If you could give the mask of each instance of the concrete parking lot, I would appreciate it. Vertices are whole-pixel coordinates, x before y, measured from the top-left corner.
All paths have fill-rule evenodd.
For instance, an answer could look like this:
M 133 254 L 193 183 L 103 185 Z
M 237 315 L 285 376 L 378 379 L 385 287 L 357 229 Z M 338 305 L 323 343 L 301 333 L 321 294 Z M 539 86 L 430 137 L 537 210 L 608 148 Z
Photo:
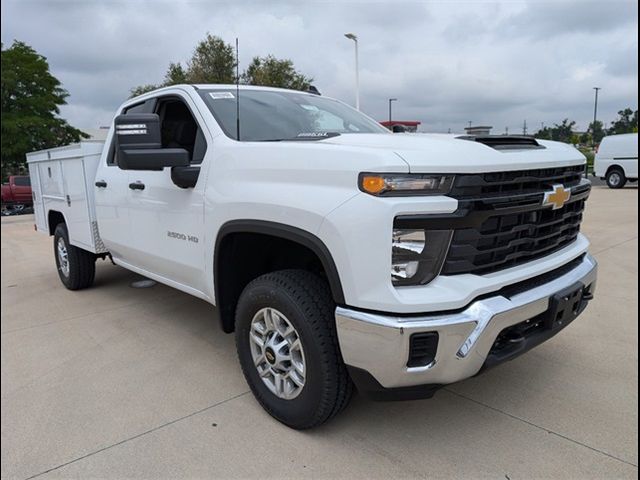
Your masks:
M 236 360 L 233 336 L 223 334 L 213 320 L 211 305 L 160 284 L 144 290 L 129 287 L 139 277 L 107 262 L 99 262 L 95 287 L 78 293 L 65 290 L 57 278 L 51 239 L 33 231 L 33 216 L 2 218 L 1 320 L 2 478 L 291 478 L 295 477 L 336 478 L 638 478 L 638 254 L 638 189 L 615 191 L 596 186 L 590 199 L 583 230 L 592 240 L 592 250 L 601 265 L 596 299 L 582 316 L 559 335 L 528 354 L 476 378 L 444 388 L 432 400 L 378 404 L 356 396 L 347 410 L 330 424 L 312 431 L 296 432 L 276 422 L 261 409 L 248 390 Z

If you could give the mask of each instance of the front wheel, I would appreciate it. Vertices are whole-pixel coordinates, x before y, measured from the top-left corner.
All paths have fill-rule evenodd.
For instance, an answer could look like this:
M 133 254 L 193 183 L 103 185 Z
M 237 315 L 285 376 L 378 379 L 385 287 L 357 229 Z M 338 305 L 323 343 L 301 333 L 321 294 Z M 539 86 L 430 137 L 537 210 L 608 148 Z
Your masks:
M 606 176 L 606 181 L 609 188 L 615 189 L 619 189 L 624 187 L 627 181 L 625 174 L 621 169 L 616 168 L 609 171 Z
M 86 288 L 92 285 L 95 277 L 95 256 L 91 253 L 70 244 L 67 227 L 62 223 L 57 225 L 54 234 L 54 253 L 58 272 L 60 279 L 67 289 L 72 290 L 77 290 Z
M 252 281 L 242 292 L 237 308 L 235 332 L 238 357 L 245 377 L 255 397 L 267 412 L 281 422 L 295 429 L 305 429 L 314 427 L 326 422 L 346 407 L 351 396 L 353 387 L 340 353 L 336 334 L 334 314 L 335 307 L 327 284 L 320 278 L 306 271 L 287 270 L 266 274 Z

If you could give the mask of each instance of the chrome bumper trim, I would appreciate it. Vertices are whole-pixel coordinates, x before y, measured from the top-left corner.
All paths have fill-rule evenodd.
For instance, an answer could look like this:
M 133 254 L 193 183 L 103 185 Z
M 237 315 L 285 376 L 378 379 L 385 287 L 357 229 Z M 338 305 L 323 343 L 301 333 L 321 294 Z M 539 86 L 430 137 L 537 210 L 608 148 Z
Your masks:
M 588 253 L 577 267 L 554 280 L 508 298 L 498 295 L 473 302 L 464 310 L 458 313 L 433 314 L 411 317 L 403 317 L 392 314 L 369 313 L 342 307 L 336 309 L 336 323 L 339 342 L 345 364 L 368 371 L 384 388 L 392 388 L 428 384 L 447 384 L 473 376 L 480 370 L 499 333 L 505 328 L 532 318 L 548 310 L 550 296 L 580 281 L 594 292 L 597 275 L 597 261 Z M 439 333 L 439 342 L 435 360 L 429 365 L 410 368 L 406 366 L 409 352 L 409 339 L 413 333 L 435 331 Z

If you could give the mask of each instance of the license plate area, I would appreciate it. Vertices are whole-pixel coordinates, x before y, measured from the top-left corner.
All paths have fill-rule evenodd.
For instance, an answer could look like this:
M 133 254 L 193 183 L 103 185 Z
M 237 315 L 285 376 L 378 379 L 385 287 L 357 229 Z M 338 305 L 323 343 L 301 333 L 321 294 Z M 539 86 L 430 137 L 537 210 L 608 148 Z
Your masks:
M 546 328 L 554 330 L 564 327 L 570 323 L 583 311 L 586 306 L 587 302 L 585 298 L 585 285 L 579 282 L 551 296 L 547 319 L 545 323 Z

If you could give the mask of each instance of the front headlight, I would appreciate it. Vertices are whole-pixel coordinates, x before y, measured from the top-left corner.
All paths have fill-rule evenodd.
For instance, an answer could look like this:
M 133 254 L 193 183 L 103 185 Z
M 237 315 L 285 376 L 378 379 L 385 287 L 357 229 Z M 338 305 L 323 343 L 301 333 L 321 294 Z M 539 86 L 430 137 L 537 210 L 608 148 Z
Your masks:
M 392 236 L 392 255 L 391 276 L 393 285 L 397 286 L 426 284 L 432 280 L 439 274 L 449 246 L 452 230 L 427 230 L 405 229 L 394 229 Z
M 360 190 L 366 193 L 377 196 L 407 196 L 430 195 L 442 195 L 450 192 L 453 181 L 454 175 L 399 174 L 375 173 L 361 173 L 359 176 L 359 186 Z

